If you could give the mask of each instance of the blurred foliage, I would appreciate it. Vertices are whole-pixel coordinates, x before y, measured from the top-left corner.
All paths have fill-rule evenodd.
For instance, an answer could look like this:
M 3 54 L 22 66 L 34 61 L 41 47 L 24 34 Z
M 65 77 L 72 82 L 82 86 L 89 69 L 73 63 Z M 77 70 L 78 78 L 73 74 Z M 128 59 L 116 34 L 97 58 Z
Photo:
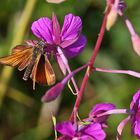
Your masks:
M 48 88 L 47 86 L 43 86 L 37 85 L 35 91 L 32 90 L 32 83 L 31 79 L 26 82 L 22 80 L 23 72 L 20 72 L 15 68 L 6 91 L 4 101 L 0 110 L 0 140 L 48 140 L 54 139 L 54 134 L 51 117 L 51 110 L 57 115 L 57 121 L 67 120 L 72 110 L 75 98 L 66 86 L 61 98 L 52 103 L 44 104 L 41 103 L 41 96 L 45 93 Z M 103 14 L 105 7 L 105 0 L 81 0 L 68 0 L 60 5 L 50 4 L 43 0 L 38 0 L 31 18 L 24 39 L 30 39 L 35 38 L 30 31 L 30 27 L 33 21 L 43 16 L 51 17 L 52 12 L 56 13 L 62 26 L 63 23 L 63 19 L 66 14 L 71 12 L 81 17 L 83 21 L 83 32 L 87 37 L 88 41 L 87 46 L 84 52 L 76 58 L 71 59 L 69 62 L 72 69 L 74 69 L 88 61 L 91 54 L 98 35 L 103 16 Z M 129 104 L 132 98 L 132 96 L 139 88 L 140 80 L 135 78 L 124 75 L 100 73 L 96 72 L 91 75 L 90 80 L 87 86 L 84 97 L 79 112 L 81 118 L 87 117 L 89 111 L 96 103 L 103 102 L 110 102 L 115 103 L 118 108 L 129 108 Z M 122 19 L 119 17 L 116 23 L 110 32 L 106 32 L 99 55 L 98 55 L 95 66 L 113 69 L 129 69 L 137 71 L 140 71 L 139 62 L 139 57 L 133 52 L 129 34 Z M 10 49 L 11 43 L 14 37 L 14 31 L 13 27 L 16 27 L 16 23 L 19 19 L 27 0 L 3 0 L 0 5 L 0 57 L 7 55 Z M 126 0 L 127 6 L 126 15 L 130 18 L 137 32 L 140 34 L 139 19 L 140 15 L 139 0 Z M 108 134 L 108 140 L 114 140 L 116 135 L 116 128 L 119 122 L 126 116 L 120 115 L 113 115 L 109 121 L 109 128 L 107 128 Z M 127 126 L 123 134 L 123 140 L 135 140 L 136 138 L 131 136 L 130 125 Z M 75 77 L 79 86 L 82 80 L 85 71 L 78 73 Z M 58 67 L 56 63 L 54 63 L 54 69 L 55 69 L 58 81 L 62 78 L 62 74 L 58 71 Z M 2 70 L 3 66 L 0 66 L 0 71 Z

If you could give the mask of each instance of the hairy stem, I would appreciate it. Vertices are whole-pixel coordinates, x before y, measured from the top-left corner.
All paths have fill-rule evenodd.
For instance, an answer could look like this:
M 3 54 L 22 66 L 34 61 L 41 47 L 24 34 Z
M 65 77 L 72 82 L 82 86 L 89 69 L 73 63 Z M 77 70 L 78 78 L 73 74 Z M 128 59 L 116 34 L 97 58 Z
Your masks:
M 93 66 L 97 55 L 99 51 L 102 41 L 102 40 L 104 36 L 106 26 L 107 16 L 110 10 L 109 7 L 106 11 L 101 27 L 99 35 L 97 39 L 97 41 L 91 57 L 89 61 L 89 65 L 86 72 L 82 82 L 80 90 L 78 95 L 77 96 L 76 100 L 72 113 L 70 117 L 70 121 L 74 121 L 74 122 L 76 121 L 76 117 L 78 110 L 79 106 L 81 102 L 82 96 L 83 98 L 84 91 L 86 87 L 89 77 L 92 71 Z

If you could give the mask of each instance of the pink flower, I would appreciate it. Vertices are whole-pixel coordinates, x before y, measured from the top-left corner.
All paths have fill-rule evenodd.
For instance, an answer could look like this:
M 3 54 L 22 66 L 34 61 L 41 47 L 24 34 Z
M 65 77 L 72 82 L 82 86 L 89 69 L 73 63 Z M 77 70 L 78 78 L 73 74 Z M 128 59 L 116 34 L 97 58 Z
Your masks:
M 56 126 L 56 130 L 63 135 L 59 140 L 75 140 L 73 139 L 78 140 L 104 140 L 106 136 L 106 135 L 100 124 L 98 123 L 83 124 L 82 126 L 82 124 L 77 126 L 70 122 L 71 121 L 65 121 L 67 122 L 58 123 Z
M 130 109 L 132 113 L 131 116 L 130 120 L 131 120 L 132 131 L 134 135 L 138 136 L 140 139 L 140 90 L 136 91 L 138 92 L 133 96 L 133 99 L 130 105 Z
M 99 103 L 101 104 L 97 104 L 94 106 L 89 114 L 89 117 L 94 119 L 92 120 L 95 122 L 97 122 L 103 124 L 103 125 L 106 124 L 107 118 L 108 120 L 109 115 L 106 115 L 99 117 L 96 116 L 105 112 L 116 108 L 114 104 L 108 103 Z
M 117 129 L 118 133 L 118 140 L 119 140 L 122 133 L 122 131 L 124 127 L 127 123 L 128 122 L 129 122 L 130 120 L 131 124 L 132 133 L 138 137 L 139 139 L 140 137 L 140 90 L 138 90 L 134 95 L 132 101 L 130 105 L 130 110 L 126 110 L 126 112 L 130 115 L 122 121 L 119 125 Z
M 65 16 L 64 23 L 61 30 L 59 23 L 54 13 L 52 16 L 52 20 L 47 17 L 43 17 L 39 19 L 36 21 L 34 21 L 31 28 L 34 35 L 38 37 L 38 38 L 42 40 L 47 44 L 45 48 L 44 49 L 46 53 L 46 56 L 50 58 L 51 54 L 56 54 L 54 56 L 60 67 L 64 75 L 66 74 L 66 70 L 70 71 L 69 70 L 69 66 L 68 65 L 67 58 L 71 58 L 76 56 L 80 54 L 83 50 L 85 48 L 86 42 L 86 37 L 81 33 L 82 27 L 82 22 L 80 17 L 78 16 L 74 16 L 73 14 L 69 14 Z

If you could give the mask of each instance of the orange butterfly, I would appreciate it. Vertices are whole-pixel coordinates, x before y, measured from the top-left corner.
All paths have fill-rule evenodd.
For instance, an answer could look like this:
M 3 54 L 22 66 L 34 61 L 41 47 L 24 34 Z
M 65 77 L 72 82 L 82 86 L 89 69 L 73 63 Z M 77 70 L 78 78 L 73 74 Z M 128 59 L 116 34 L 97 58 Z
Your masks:
M 46 84 L 50 85 L 54 84 L 56 79 L 55 78 L 55 74 L 51 65 L 44 51 L 44 47 L 46 47 L 46 43 L 43 41 L 39 41 L 39 42 L 32 40 L 28 40 L 25 45 L 19 45 L 13 48 L 12 50 L 12 54 L 8 56 L 0 58 L 0 64 L 3 64 L 14 67 L 17 66 L 18 66 L 18 70 L 21 71 L 25 69 L 26 68 L 23 78 L 25 81 L 28 80 L 29 75 L 30 77 L 33 81 L 33 89 L 35 89 L 35 82 L 37 82 L 41 84 Z

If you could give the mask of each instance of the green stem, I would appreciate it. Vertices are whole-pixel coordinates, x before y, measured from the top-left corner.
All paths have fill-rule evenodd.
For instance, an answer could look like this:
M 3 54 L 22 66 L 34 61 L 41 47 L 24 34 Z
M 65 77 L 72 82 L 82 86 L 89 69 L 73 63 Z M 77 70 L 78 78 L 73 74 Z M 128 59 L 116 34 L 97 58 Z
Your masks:
M 16 24 L 15 33 L 13 40 L 11 44 L 11 48 L 16 45 L 21 43 L 23 41 L 26 30 L 30 19 L 33 12 L 33 10 L 35 6 L 35 4 L 37 0 L 27 0 L 27 2 L 24 9 L 20 19 L 17 25 Z M 7 66 L 3 67 L 3 68 L 0 79 L 0 107 L 1 107 L 5 94 L 5 93 L 7 89 L 8 84 L 10 80 L 13 70 L 11 67 L 8 67 Z

